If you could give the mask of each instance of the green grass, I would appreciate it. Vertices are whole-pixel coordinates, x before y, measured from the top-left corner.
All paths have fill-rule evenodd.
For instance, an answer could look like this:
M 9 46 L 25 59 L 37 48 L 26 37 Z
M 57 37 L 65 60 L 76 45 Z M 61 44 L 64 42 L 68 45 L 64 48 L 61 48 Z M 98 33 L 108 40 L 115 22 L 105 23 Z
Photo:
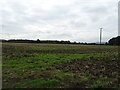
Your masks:
M 94 83 L 86 88 L 104 88 L 102 87 L 106 86 L 111 83 L 115 81 L 117 81 L 117 79 L 111 78 L 108 79 L 101 78 L 97 79 L 97 80 L 93 82 Z
M 47 88 L 58 88 L 63 87 L 67 88 L 72 87 L 72 88 L 79 87 L 88 87 L 92 88 L 103 87 L 107 87 L 109 83 L 113 83 L 110 87 L 117 87 L 117 83 L 113 84 L 115 83 L 114 82 L 118 77 L 117 64 L 116 64 L 118 60 L 118 51 L 117 53 L 118 47 L 116 46 L 109 46 L 89 45 L 81 45 L 75 44 L 77 45 L 69 44 L 36 44 L 16 43 L 3 43 L 3 56 L 2 54 L 3 61 L 2 59 L 3 66 L 2 64 L 3 72 L 3 87 L 6 88 L 42 88 L 40 87 Z M 105 70 L 107 70 L 108 68 L 108 71 L 103 71 L 102 76 L 101 78 L 99 71 L 104 70 L 100 67 L 104 66 Z M 111 66 L 116 67 L 109 71 L 109 68 L 113 68 Z M 115 74 L 111 75 L 111 73 Z M 109 74 L 110 73 L 111 77 Z
M 55 79 L 49 80 L 47 81 L 43 79 L 36 79 L 34 80 L 27 80 L 24 84 L 23 82 L 21 83 L 17 83 L 12 86 L 15 88 L 56 88 L 54 86 L 59 84 L 60 85 L 61 84 L 60 81 L 59 81 Z
M 17 70 L 24 70 L 24 72 L 34 70 L 39 70 L 37 69 L 41 70 L 45 69 L 51 65 L 60 64 L 66 62 L 68 62 L 75 59 L 88 59 L 88 61 L 91 57 L 94 58 L 103 58 L 107 56 L 108 56 L 108 57 L 112 55 L 108 53 L 103 53 L 105 54 L 37 54 L 33 56 L 35 57 L 26 57 L 10 60 L 6 60 L 2 62 L 6 64 L 3 64 L 3 67 L 9 67 L 9 70 L 16 70 L 17 73 L 17 71 L 20 72 Z M 113 56 L 117 54 L 115 53 L 112 54 Z

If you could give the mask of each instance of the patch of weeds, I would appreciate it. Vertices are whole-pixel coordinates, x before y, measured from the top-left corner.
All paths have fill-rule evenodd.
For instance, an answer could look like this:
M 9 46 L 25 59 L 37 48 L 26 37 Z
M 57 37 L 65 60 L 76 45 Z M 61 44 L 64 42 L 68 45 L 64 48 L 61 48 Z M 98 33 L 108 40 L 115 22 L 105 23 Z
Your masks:
M 117 80 L 113 78 L 106 79 L 102 78 L 98 78 L 100 79 L 96 79 L 93 83 L 93 84 L 86 87 L 87 88 L 103 88 L 109 84 Z
M 61 82 L 58 80 L 54 79 L 46 81 L 47 80 L 41 79 L 37 79 L 33 80 L 29 80 L 25 82 L 17 83 L 13 85 L 13 88 L 53 88 L 60 87 L 57 85 L 61 85 Z
M 60 70 L 56 71 L 54 73 L 55 74 L 54 76 L 55 76 L 55 78 L 57 78 L 59 80 L 65 83 L 64 87 L 68 88 L 67 87 L 80 87 L 82 85 L 82 86 L 85 86 L 86 83 L 85 82 L 90 80 L 95 77 L 92 74 L 86 74 L 86 75 L 80 73 L 64 72 L 64 71 L 60 71 Z M 80 86 L 79 85 L 80 85 Z
M 68 79 L 69 80 L 73 78 L 74 74 L 75 73 L 68 72 L 64 73 L 66 72 L 58 70 L 54 72 L 55 76 L 59 79 L 61 80 L 65 80 Z

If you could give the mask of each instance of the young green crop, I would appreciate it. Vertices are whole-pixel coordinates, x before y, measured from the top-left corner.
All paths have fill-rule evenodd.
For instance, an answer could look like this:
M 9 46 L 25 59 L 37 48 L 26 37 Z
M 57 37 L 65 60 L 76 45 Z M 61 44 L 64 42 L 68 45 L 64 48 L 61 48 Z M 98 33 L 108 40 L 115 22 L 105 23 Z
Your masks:
M 3 87 L 6 88 L 23 88 L 29 88 L 29 87 L 33 88 L 37 87 L 54 88 L 59 87 L 57 88 L 64 87 L 68 87 L 66 88 L 73 87 L 107 87 L 110 81 L 110 83 L 114 83 L 114 79 L 116 81 L 116 78 L 118 78 L 117 67 L 118 67 L 117 63 L 118 59 L 118 47 L 116 46 L 106 46 L 92 45 L 64 44 L 40 44 L 12 43 L 3 43 L 2 63 L 3 73 Z M 95 75 L 97 74 L 95 73 L 100 74 L 99 71 L 101 71 L 101 75 Z M 107 71 L 103 71 L 107 69 L 109 70 Z M 112 67 L 113 71 L 110 69 Z M 104 83 L 104 78 L 106 78 Z M 117 86 L 116 82 L 115 86 Z

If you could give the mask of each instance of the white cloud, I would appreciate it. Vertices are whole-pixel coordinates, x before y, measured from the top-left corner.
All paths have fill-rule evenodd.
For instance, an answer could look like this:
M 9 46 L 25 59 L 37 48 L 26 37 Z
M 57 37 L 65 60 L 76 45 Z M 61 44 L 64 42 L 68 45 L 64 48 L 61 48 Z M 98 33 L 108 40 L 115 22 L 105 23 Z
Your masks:
M 104 34 L 103 41 L 108 41 L 110 38 L 118 35 L 118 21 L 117 23 L 118 18 L 117 14 L 118 12 L 117 8 L 118 2 L 117 0 L 70 0 L 2 0 L 4 1 L 0 1 L 3 4 L 0 6 L 2 9 L 0 10 L 2 13 L 2 18 L 3 34 L 2 36 L 4 39 L 9 38 L 15 38 L 38 39 L 36 38 L 43 39 L 68 40 L 84 42 L 97 42 L 99 39 L 99 28 L 103 26 L 104 31 L 103 36 Z

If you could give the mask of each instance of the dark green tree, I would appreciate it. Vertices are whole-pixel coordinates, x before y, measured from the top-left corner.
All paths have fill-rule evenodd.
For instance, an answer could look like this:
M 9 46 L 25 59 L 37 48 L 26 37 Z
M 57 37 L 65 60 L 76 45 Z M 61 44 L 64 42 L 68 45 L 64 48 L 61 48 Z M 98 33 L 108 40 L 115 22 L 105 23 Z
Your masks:
M 37 43 L 40 43 L 40 41 L 41 40 L 37 39 Z
M 115 37 L 109 40 L 108 43 L 110 45 L 120 45 L 120 36 L 116 37 Z

